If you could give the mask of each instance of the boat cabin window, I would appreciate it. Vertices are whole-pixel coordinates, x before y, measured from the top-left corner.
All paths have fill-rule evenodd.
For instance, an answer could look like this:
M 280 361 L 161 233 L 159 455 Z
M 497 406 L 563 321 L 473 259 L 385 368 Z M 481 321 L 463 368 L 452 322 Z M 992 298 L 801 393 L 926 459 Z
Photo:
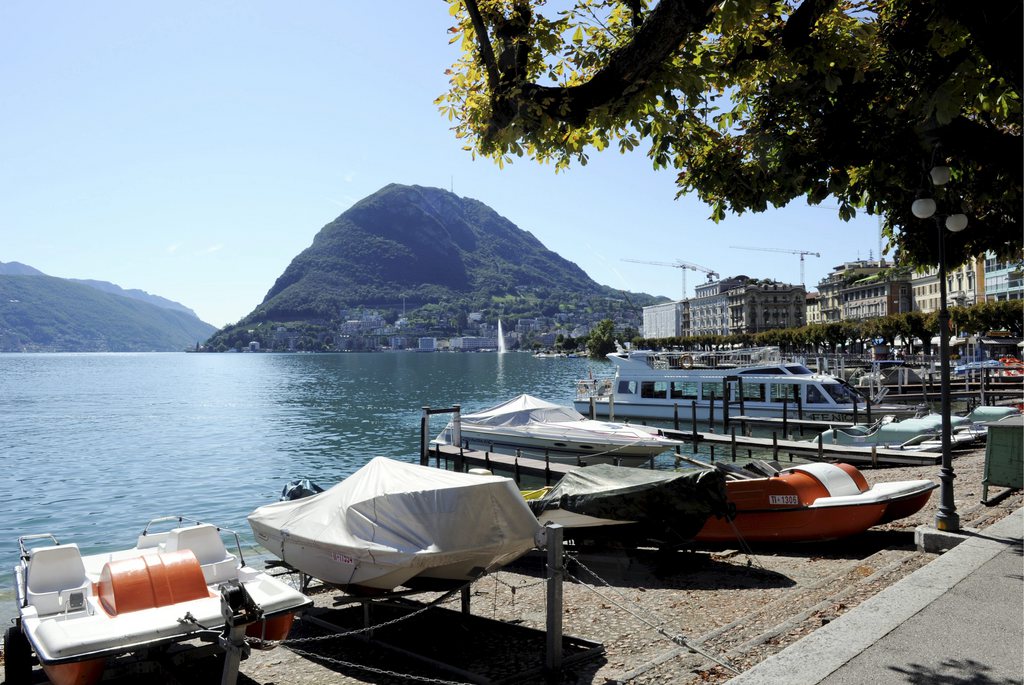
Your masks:
M 723 398 L 723 381 L 705 381 L 701 383 L 701 399 L 705 400 L 709 400 L 713 398 L 717 400 Z
M 861 403 L 864 399 L 858 396 L 845 386 L 838 383 L 827 383 L 822 386 L 829 395 L 839 404 L 845 404 L 856 401 Z
M 793 365 L 788 365 L 785 367 L 788 372 L 794 375 L 812 375 L 812 372 L 805 366 L 797 364 Z
M 829 402 L 825 395 L 819 387 L 815 385 L 806 385 L 806 404 L 828 404 Z
M 666 398 L 668 387 L 668 381 L 641 381 L 641 397 L 646 398 Z
M 796 397 L 795 392 L 798 392 L 798 386 L 790 383 L 776 383 L 771 385 L 771 402 L 778 403 L 790 402 L 796 404 Z
M 671 393 L 670 397 L 673 399 L 685 399 L 694 400 L 698 398 L 698 383 L 695 381 L 673 381 L 671 385 Z
M 739 375 L 784 375 L 785 373 L 780 367 L 765 367 L 763 368 L 757 368 L 744 370 L 739 372 Z
M 748 383 L 746 381 L 743 385 L 743 389 L 742 393 L 744 401 L 750 401 L 763 402 L 765 399 L 765 384 L 757 383 Z
M 636 394 L 637 388 L 637 381 L 633 380 L 619 380 L 617 394 L 627 394 L 632 395 Z

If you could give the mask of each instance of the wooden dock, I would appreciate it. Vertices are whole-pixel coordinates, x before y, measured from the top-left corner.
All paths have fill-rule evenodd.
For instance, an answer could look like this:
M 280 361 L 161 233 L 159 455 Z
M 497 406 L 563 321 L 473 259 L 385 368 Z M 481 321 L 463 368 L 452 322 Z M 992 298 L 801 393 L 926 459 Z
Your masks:
M 859 465 L 882 466 L 931 465 L 940 463 L 941 454 L 936 452 L 908 451 L 895 449 L 831 444 L 819 439 L 813 442 L 784 439 L 736 435 L 735 431 L 725 434 L 663 429 L 663 433 L 668 437 L 694 444 L 695 450 L 704 442 L 711 448 L 711 458 L 714 462 L 716 447 L 719 458 L 726 458 L 734 461 L 743 458 L 751 458 L 753 450 L 769 451 L 773 459 L 778 460 L 780 455 L 795 457 L 816 461 L 835 460 Z M 744 456 L 740 455 L 744 451 L 748 453 Z
M 769 457 L 777 461 L 798 457 L 810 461 L 841 461 L 861 466 L 915 466 L 940 464 L 941 454 L 936 452 L 908 451 L 895 449 L 828 444 L 821 441 L 809 442 L 768 437 L 749 437 L 741 435 L 697 432 L 696 449 L 705 443 L 709 448 L 711 461 L 734 461 Z M 528 479 L 552 485 L 569 472 L 582 466 L 488 452 L 468 450 L 450 446 L 433 446 L 430 451 L 430 462 L 439 467 L 451 464 L 456 471 L 467 471 L 472 468 L 482 468 L 500 474 L 508 475 L 518 482 Z M 664 429 L 665 436 L 693 444 L 693 432 Z M 702 454 L 702 461 L 708 457 Z

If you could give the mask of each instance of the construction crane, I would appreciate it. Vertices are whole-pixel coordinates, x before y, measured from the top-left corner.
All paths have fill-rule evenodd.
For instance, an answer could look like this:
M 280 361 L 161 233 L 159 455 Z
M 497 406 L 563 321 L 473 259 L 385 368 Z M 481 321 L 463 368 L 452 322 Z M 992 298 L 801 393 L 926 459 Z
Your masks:
M 647 260 L 627 259 L 623 258 L 622 261 L 679 268 L 682 276 L 682 295 L 681 299 L 686 299 L 686 270 L 699 271 L 706 273 L 709 281 L 713 280 L 713 278 L 719 276 L 717 272 L 699 265 L 678 260 L 674 262 L 646 261 Z
M 730 248 L 760 251 L 767 251 L 780 252 L 794 254 L 799 254 L 800 258 L 800 280 L 801 286 L 805 286 L 805 255 L 811 255 L 820 258 L 820 253 L 811 251 L 800 250 L 779 248 L 759 247 L 730 246 Z

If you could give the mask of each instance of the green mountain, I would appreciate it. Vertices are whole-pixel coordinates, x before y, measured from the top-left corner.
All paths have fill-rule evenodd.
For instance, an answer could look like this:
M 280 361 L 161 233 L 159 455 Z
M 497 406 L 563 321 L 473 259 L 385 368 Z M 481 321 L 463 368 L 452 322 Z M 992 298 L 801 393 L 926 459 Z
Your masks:
M 479 311 L 510 306 L 511 299 L 530 300 L 534 312 L 541 315 L 546 303 L 570 303 L 587 299 L 624 298 L 621 292 L 595 282 L 575 264 L 546 249 L 541 242 L 481 202 L 435 188 L 391 184 L 359 202 L 321 229 L 310 246 L 294 258 L 254 312 L 236 325 L 242 327 L 264 322 L 334 322 L 349 309 L 361 307 L 400 311 L 442 306 L 463 311 Z M 655 300 L 649 295 L 634 295 L 631 304 L 638 308 Z M 526 316 L 531 307 L 520 305 L 519 315 Z
M 39 275 L 0 275 L 0 351 L 180 351 L 206 339 L 216 329 L 188 313 L 148 303 L 129 297 L 102 291 L 91 286 L 63 279 Z

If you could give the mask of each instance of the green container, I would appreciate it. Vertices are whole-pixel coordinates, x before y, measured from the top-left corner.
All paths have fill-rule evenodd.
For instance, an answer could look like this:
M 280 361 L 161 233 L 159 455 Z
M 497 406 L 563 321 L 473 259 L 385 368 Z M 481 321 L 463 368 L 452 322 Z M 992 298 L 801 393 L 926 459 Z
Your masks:
M 986 423 L 988 430 L 987 437 L 985 471 L 983 483 L 982 502 L 988 503 L 987 489 L 990 484 L 1020 490 L 1024 485 L 1024 415 L 1016 414 L 995 422 Z

